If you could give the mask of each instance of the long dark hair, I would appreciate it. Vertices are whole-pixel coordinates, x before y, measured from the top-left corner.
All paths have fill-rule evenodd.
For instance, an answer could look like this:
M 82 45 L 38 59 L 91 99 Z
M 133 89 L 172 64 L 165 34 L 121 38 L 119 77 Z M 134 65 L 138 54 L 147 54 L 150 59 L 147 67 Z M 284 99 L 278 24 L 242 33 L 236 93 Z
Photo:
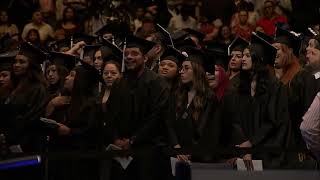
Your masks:
M 256 77 L 256 93 L 255 91 L 256 96 L 264 94 L 267 92 L 268 82 L 269 76 L 270 76 L 269 72 L 267 68 L 266 59 L 264 59 L 263 54 L 263 47 L 257 44 L 253 44 L 245 48 L 250 51 L 251 58 L 252 62 L 252 66 L 251 70 L 241 70 L 240 73 L 240 81 L 239 90 L 240 94 L 251 94 L 251 83 L 254 77 Z
M 45 74 L 45 78 L 47 78 L 47 73 L 49 72 L 47 72 L 50 66 L 55 66 L 59 77 L 59 81 L 53 86 L 63 87 L 65 78 L 68 74 L 68 72 L 67 68 L 66 68 L 61 65 L 53 63 L 49 63 L 46 65 Z M 53 85 L 49 85 L 49 89 L 50 87 L 51 86 Z
M 203 111 L 205 98 L 206 98 L 208 87 L 208 83 L 206 79 L 206 76 L 205 71 L 202 66 L 198 63 L 191 61 L 191 65 L 193 70 L 194 82 L 191 84 L 183 84 L 180 80 L 178 86 L 176 93 L 177 101 L 177 111 L 182 111 L 180 110 L 184 109 L 184 105 L 183 103 L 188 96 L 188 91 L 190 91 L 192 87 L 195 89 L 196 93 L 193 99 L 192 103 L 192 107 L 194 108 L 192 112 L 192 116 L 194 120 L 198 120 L 202 111 Z
M 103 72 L 106 65 L 111 64 L 115 65 L 120 74 L 121 74 L 121 67 L 120 63 L 116 62 L 118 61 L 113 60 L 109 60 L 109 61 L 104 62 L 102 66 L 101 73 L 101 77 L 103 74 Z M 107 88 L 106 85 L 103 85 L 100 93 L 100 97 L 101 99 L 104 95 L 106 88 Z
M 97 94 L 97 88 L 98 82 L 93 81 L 93 80 L 88 72 L 85 68 L 81 66 L 78 66 L 73 70 L 77 72 L 76 73 L 74 81 L 74 85 L 71 94 L 71 104 L 69 116 L 68 120 L 72 120 L 87 106 L 85 105 L 90 105 L 90 103 L 94 103 L 98 101 Z
M 38 30 L 36 29 L 30 29 L 27 34 L 26 39 L 26 41 L 31 43 L 35 46 L 40 47 L 41 46 L 40 35 Z M 36 33 L 37 37 L 37 38 L 36 42 L 31 42 L 29 37 L 32 32 Z
M 11 73 L 11 77 L 13 85 L 14 88 L 16 93 L 22 93 L 31 86 L 30 85 L 30 84 L 37 83 L 39 83 L 45 87 L 49 86 L 45 78 L 39 65 L 38 65 L 33 62 L 28 58 L 27 58 L 29 63 L 27 71 L 25 75 L 21 76 L 16 76 L 12 71 Z
M 4 9 L 0 9 L 0 14 L 4 12 L 7 14 L 8 18 L 7 22 L 0 22 L 0 25 L 4 24 L 8 24 L 7 25 L 9 28 L 12 24 L 12 23 L 9 16 L 8 11 Z
M 67 22 L 66 15 L 67 10 L 71 9 L 73 11 L 74 15 L 74 17 L 72 21 L 73 23 L 78 24 L 79 23 L 78 18 L 77 12 L 76 12 L 75 8 L 71 7 L 72 6 L 68 6 L 64 8 L 63 12 L 62 23 L 66 23 Z

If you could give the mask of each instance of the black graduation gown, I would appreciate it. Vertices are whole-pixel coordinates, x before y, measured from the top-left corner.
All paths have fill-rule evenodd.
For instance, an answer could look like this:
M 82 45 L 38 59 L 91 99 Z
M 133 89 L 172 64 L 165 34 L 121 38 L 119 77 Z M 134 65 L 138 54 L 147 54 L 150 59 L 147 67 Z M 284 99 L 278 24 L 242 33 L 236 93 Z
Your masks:
M 264 94 L 253 96 L 252 98 L 250 94 L 239 93 L 234 95 L 232 123 L 233 131 L 233 137 L 234 145 L 240 144 L 248 140 L 253 144 L 253 148 L 262 148 L 267 151 L 271 148 L 287 148 L 291 146 L 291 141 L 292 137 L 291 132 L 291 125 L 289 119 L 288 106 L 288 102 L 286 90 L 282 84 L 271 76 L 268 80 L 268 85 Z M 264 168 L 283 168 L 286 163 L 286 154 L 278 151 L 274 152 L 261 152 L 253 153 L 253 159 L 262 159 Z
M 49 152 L 82 152 L 97 151 L 99 148 L 99 130 L 99 125 L 97 119 L 97 109 L 99 105 L 96 102 L 95 98 L 88 100 L 81 108 L 79 113 L 71 120 L 67 119 L 70 107 L 66 106 L 54 111 L 51 116 L 55 118 L 55 120 L 71 128 L 71 134 L 63 136 L 58 135 L 57 132 L 55 134 L 51 134 L 50 138 L 49 147 Z M 52 179 L 62 179 L 60 180 L 75 179 L 85 180 L 92 179 L 98 179 L 99 171 L 98 162 L 97 160 L 76 158 L 77 159 L 61 159 L 49 161 L 49 177 Z
M 206 96 L 204 102 L 204 108 L 200 115 L 199 120 L 195 121 L 192 116 L 192 111 L 194 108 L 192 103 L 188 108 L 177 111 L 177 118 L 174 126 L 178 141 L 181 146 L 185 151 L 190 152 L 192 157 L 192 161 L 197 162 L 212 162 L 216 161 L 218 157 L 215 153 L 216 148 L 220 145 L 220 130 L 221 132 L 220 123 L 221 111 L 220 111 L 218 102 L 213 100 L 213 94 L 211 91 L 207 91 Z M 183 104 L 187 107 L 187 99 Z
M 131 79 L 125 74 L 121 80 L 115 83 L 111 91 L 107 104 L 107 109 L 105 121 L 107 125 L 111 123 L 114 139 L 119 138 L 131 138 L 133 141 L 132 148 L 134 152 L 133 172 L 132 177 L 137 177 L 140 179 L 157 179 L 161 173 L 156 166 L 157 150 L 156 146 L 158 142 L 159 137 L 163 136 L 163 127 L 165 127 L 165 119 L 168 106 L 169 90 L 165 81 L 158 75 L 150 70 L 145 68 L 141 76 L 137 79 Z
M 237 91 L 238 88 L 240 84 L 240 73 L 238 74 L 231 79 L 229 80 L 229 84 L 227 89 L 231 91 Z
M 306 146 L 303 139 L 301 135 L 300 126 L 302 119 L 303 116 L 306 112 L 310 106 L 317 92 L 316 89 L 316 82 L 314 76 L 310 73 L 304 70 L 301 70 L 300 72 L 296 74 L 294 78 L 292 80 L 286 87 L 288 91 L 288 100 L 290 119 L 292 121 L 292 125 L 294 137 L 295 139 L 295 143 L 298 148 L 305 148 L 306 150 Z
M 42 84 L 38 83 L 33 83 L 21 93 L 13 95 L 9 95 L 4 103 L 9 109 L 10 113 L 3 116 L 2 117 L 6 116 L 9 118 L 5 120 L 10 124 L 8 130 L 6 134 L 6 138 L 9 144 L 13 145 L 20 144 L 24 152 L 29 152 L 42 151 L 44 147 L 45 140 L 43 136 L 39 133 L 43 127 L 39 119 L 44 113 L 48 96 L 46 89 Z

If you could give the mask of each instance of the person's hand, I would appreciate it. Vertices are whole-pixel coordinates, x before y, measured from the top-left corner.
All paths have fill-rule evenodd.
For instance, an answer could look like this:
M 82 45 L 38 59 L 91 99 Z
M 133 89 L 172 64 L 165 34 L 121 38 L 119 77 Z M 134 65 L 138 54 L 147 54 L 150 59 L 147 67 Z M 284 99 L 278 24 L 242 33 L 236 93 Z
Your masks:
M 236 145 L 236 147 L 243 148 L 251 148 L 252 146 L 251 142 L 249 141 L 250 140 L 246 141 L 240 144 L 241 145 Z
M 124 150 L 125 150 L 129 149 L 130 145 L 130 140 L 125 138 L 123 139 L 116 139 L 114 143 L 116 146 L 120 147 Z
M 62 96 L 59 94 L 60 95 L 56 97 L 51 100 L 51 104 L 55 107 L 66 105 L 71 103 L 71 96 Z
M 71 133 L 71 129 L 65 125 L 59 123 L 58 134 L 61 135 L 69 135 Z
M 190 161 L 190 155 L 177 155 L 177 158 L 179 161 L 188 162 Z

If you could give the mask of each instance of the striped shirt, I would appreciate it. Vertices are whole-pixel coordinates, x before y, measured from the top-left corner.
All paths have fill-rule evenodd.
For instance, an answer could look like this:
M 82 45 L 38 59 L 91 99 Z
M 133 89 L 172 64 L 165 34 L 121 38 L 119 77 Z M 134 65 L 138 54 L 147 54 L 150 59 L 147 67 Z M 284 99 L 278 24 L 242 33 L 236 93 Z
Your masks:
M 303 137 L 307 145 L 308 149 L 309 149 L 313 152 L 314 152 L 318 159 L 320 160 L 320 93 L 319 91 L 308 110 L 303 117 L 303 120 L 300 126 L 300 129 Z

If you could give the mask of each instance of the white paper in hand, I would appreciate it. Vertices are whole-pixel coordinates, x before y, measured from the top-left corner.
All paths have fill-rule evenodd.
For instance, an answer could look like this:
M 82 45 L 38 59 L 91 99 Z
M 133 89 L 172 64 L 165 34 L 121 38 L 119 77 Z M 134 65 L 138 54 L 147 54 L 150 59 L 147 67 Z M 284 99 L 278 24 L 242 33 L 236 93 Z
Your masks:
M 40 116 L 40 121 L 45 122 L 43 123 L 51 124 L 59 126 L 59 123 L 54 120 L 41 117 Z
M 20 145 L 11 145 L 13 146 L 9 146 L 9 150 L 13 153 L 23 153 L 23 151 Z
M 237 162 L 237 170 L 240 171 L 249 171 L 249 166 L 253 166 L 251 167 L 253 171 L 263 171 L 263 167 L 262 160 L 253 160 L 250 162 L 246 161 L 246 162 L 242 159 L 238 158 L 236 164 Z
M 175 176 L 176 168 L 176 164 L 179 160 L 177 158 L 171 157 L 170 158 L 171 165 L 172 175 Z

